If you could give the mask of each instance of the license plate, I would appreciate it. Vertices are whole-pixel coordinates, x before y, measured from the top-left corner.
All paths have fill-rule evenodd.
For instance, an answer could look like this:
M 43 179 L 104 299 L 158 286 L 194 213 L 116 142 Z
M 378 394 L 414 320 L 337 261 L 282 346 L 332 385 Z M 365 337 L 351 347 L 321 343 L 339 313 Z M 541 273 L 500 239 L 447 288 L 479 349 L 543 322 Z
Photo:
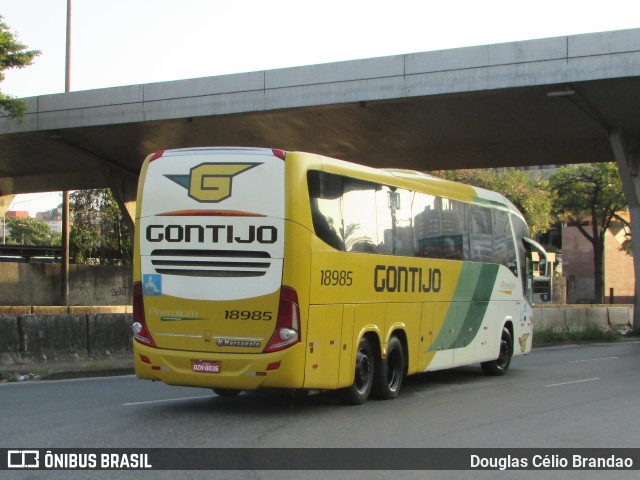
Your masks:
M 217 361 L 196 360 L 192 360 L 192 371 L 196 373 L 210 373 L 215 374 L 221 372 L 221 363 Z

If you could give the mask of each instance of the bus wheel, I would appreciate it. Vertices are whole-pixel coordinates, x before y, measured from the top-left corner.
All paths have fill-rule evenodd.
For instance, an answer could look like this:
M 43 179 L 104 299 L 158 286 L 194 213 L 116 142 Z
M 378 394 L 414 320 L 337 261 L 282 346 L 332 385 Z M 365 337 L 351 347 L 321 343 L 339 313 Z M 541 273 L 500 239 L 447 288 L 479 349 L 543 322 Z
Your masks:
M 375 371 L 373 391 L 373 395 L 377 398 L 386 400 L 395 398 L 397 396 L 401 386 L 404 374 L 404 353 L 401 341 L 397 337 L 392 336 L 388 344 L 387 351 L 387 358 L 380 360 Z
M 480 364 L 485 374 L 491 376 L 499 376 L 505 374 L 510 364 L 513 352 L 513 343 L 510 331 L 507 327 L 503 327 L 501 339 L 499 356 L 496 360 L 482 363 Z
M 374 359 L 373 350 L 367 338 L 363 337 L 360 341 L 356 355 L 354 383 L 342 391 L 342 398 L 344 403 L 352 405 L 358 405 L 364 403 L 368 398 L 372 388 L 374 371 Z
M 221 397 L 230 398 L 237 397 L 241 392 L 241 390 L 234 389 L 218 388 L 213 388 L 214 393 L 219 396 Z

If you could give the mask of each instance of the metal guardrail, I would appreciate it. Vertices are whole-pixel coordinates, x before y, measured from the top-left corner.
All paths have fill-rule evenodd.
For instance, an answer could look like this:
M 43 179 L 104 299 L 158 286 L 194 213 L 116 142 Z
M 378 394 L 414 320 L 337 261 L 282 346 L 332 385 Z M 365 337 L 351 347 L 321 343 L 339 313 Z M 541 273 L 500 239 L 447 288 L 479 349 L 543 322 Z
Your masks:
M 33 257 L 61 257 L 62 253 L 62 246 L 36 246 L 14 245 L 0 245 L 0 256 L 18 256 L 23 257 L 28 260 Z

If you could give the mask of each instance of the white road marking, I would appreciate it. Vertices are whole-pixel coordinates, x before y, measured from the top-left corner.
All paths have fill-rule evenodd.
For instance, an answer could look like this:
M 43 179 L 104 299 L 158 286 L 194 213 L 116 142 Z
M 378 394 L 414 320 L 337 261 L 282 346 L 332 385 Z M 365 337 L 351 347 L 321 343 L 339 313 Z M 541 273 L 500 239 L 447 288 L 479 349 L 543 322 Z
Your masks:
M 155 400 L 149 401 L 133 402 L 121 404 L 124 406 L 128 406 L 148 404 L 180 401 L 198 399 L 211 398 L 213 395 L 206 395 L 208 396 L 187 397 L 167 399 Z
M 611 357 L 603 357 L 587 359 L 579 360 L 574 360 L 567 362 L 570 363 L 577 363 L 594 361 L 603 360 L 619 359 L 621 357 L 613 356 Z
M 588 378 L 590 379 L 586 379 L 568 382 L 559 383 L 555 384 L 545 385 L 545 387 L 552 387 L 566 385 L 582 383 L 600 380 L 600 378 Z

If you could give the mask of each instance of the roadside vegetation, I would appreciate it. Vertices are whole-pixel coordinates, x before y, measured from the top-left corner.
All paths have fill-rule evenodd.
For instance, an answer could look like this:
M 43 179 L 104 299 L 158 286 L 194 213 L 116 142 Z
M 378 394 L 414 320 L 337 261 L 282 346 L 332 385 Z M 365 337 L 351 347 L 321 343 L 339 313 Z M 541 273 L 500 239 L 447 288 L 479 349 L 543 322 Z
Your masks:
M 599 326 L 595 325 L 587 325 L 584 329 L 577 331 L 565 330 L 567 329 L 559 330 L 552 328 L 534 329 L 533 347 L 547 346 L 555 344 L 583 343 L 600 342 L 617 342 L 621 340 L 622 336 L 617 332 L 606 330 Z

